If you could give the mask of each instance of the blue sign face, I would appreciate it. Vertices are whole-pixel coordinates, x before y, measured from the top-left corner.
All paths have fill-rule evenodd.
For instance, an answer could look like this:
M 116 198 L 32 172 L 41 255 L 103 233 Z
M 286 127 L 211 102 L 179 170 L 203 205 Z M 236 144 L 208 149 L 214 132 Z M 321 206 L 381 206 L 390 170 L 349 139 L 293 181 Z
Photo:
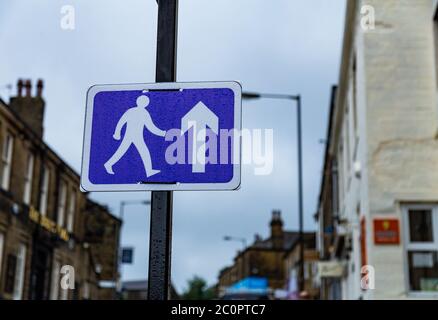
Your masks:
M 175 83 L 92 86 L 88 92 L 81 183 L 82 188 L 87 191 L 179 190 L 209 190 L 236 189 L 240 184 L 240 140 L 241 118 L 241 86 L 235 82 L 212 83 Z

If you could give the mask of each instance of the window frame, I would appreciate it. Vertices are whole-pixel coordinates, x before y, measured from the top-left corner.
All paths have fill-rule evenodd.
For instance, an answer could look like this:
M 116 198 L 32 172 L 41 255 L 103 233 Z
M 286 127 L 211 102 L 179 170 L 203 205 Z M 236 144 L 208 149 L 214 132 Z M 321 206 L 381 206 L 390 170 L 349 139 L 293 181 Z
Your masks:
M 43 171 L 43 180 L 40 192 L 40 194 L 39 211 L 41 215 L 46 216 L 47 216 L 48 203 L 48 199 L 50 184 L 50 176 L 51 176 L 49 167 L 45 164 Z
M 62 179 L 60 180 L 59 189 L 59 194 L 57 206 L 57 212 L 56 223 L 63 228 L 66 222 L 66 218 L 68 191 L 68 186 L 66 181 Z
M 77 196 L 75 191 L 71 190 L 70 193 L 69 201 L 67 210 L 66 223 L 66 228 L 68 232 L 73 233 L 74 231 L 75 224 L 76 206 Z
M 10 294 L 11 296 L 14 292 L 15 281 L 17 265 L 17 258 L 16 254 L 12 253 L 8 253 L 6 261 L 6 270 L 4 285 L 4 292 Z
M 9 191 L 10 187 L 10 183 L 12 170 L 12 163 L 14 144 L 14 136 L 9 132 L 7 132 L 3 143 L 2 150 L 1 160 L 2 164 L 1 179 L 1 187 L 5 190 Z
M 50 300 L 59 300 L 59 296 L 60 278 L 61 262 L 55 257 L 54 256 L 52 263 L 51 277 L 50 292 Z
M 412 290 L 410 283 L 409 260 L 409 251 L 427 251 L 438 252 L 438 204 L 407 204 L 402 206 L 403 225 L 404 259 L 404 263 L 405 285 L 408 296 L 422 298 L 438 298 L 438 292 L 432 292 Z M 433 242 L 410 242 L 409 210 L 431 210 L 432 218 L 432 222 Z
M 23 204 L 29 205 L 31 204 L 32 196 L 32 188 L 34 169 L 35 161 L 35 157 L 32 151 L 29 151 L 28 154 L 27 159 L 26 170 L 24 178 L 23 200 Z
M 12 295 L 14 300 L 22 300 L 23 298 L 25 278 L 26 276 L 27 245 L 24 243 L 20 243 L 16 257 L 16 269 L 15 274 L 14 287 Z

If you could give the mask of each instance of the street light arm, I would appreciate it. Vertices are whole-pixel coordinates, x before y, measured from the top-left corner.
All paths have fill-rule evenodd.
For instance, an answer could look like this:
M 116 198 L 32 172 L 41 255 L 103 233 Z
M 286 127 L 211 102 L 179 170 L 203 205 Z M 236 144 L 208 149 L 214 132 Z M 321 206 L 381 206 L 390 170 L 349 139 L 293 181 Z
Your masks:
M 241 237 L 225 236 L 223 238 L 224 241 L 238 241 L 242 243 L 244 248 L 244 250 L 247 246 L 246 238 Z
M 269 93 L 263 93 L 247 92 L 243 92 L 242 94 L 242 98 L 246 100 L 261 99 L 259 98 L 275 99 L 294 100 L 300 100 L 300 95 L 277 94 Z
M 124 212 L 124 207 L 127 205 L 132 205 L 136 204 L 143 205 L 150 205 L 152 201 L 148 200 L 125 200 L 120 202 L 120 206 L 119 217 L 122 221 L 123 220 Z

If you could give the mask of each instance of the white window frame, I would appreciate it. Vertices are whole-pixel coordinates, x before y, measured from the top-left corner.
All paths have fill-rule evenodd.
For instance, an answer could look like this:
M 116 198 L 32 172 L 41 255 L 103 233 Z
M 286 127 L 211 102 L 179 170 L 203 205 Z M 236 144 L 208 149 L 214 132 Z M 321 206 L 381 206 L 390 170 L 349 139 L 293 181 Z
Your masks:
M 46 215 L 47 213 L 48 195 L 49 191 L 50 179 L 50 171 L 48 167 L 49 166 L 44 166 L 43 179 L 43 181 L 40 196 L 40 201 L 39 210 L 41 215 Z
M 66 227 L 68 232 L 72 233 L 74 230 L 74 225 L 76 206 L 76 194 L 73 190 L 70 195 L 68 210 L 67 217 L 67 223 Z
M 67 195 L 67 183 L 63 180 L 61 180 L 59 188 L 58 208 L 57 209 L 57 224 L 62 227 L 64 226 L 65 218 L 66 207 Z
M 18 252 L 16 256 L 17 260 L 14 285 L 13 298 L 15 300 L 22 300 L 23 298 L 24 281 L 25 277 L 26 261 L 27 246 L 23 243 L 22 242 L 19 246 Z
M 33 179 L 34 163 L 34 157 L 33 153 L 29 151 L 27 161 L 27 166 L 24 179 L 24 184 L 23 201 L 26 205 L 30 205 L 31 200 L 32 186 Z
M 52 264 L 51 286 L 50 291 L 50 300 L 58 300 L 59 296 L 59 292 L 60 276 L 59 278 L 60 272 L 61 264 L 58 259 L 54 258 Z
M 409 258 L 408 251 L 434 251 L 438 253 L 438 205 L 429 204 L 419 205 L 412 204 L 414 205 L 403 205 L 402 209 L 404 226 L 403 229 L 404 237 L 403 235 L 405 251 L 404 253 L 405 263 L 405 283 L 406 291 L 409 296 L 417 297 L 432 298 L 438 298 L 438 292 L 434 292 L 414 291 L 410 289 L 409 268 Z M 432 222 L 433 242 L 410 242 L 409 210 L 431 210 L 432 216 Z
M 7 133 L 4 141 L 2 153 L 2 170 L 1 187 L 5 190 L 9 190 L 12 167 L 12 157 L 13 151 L 14 137 L 9 133 Z

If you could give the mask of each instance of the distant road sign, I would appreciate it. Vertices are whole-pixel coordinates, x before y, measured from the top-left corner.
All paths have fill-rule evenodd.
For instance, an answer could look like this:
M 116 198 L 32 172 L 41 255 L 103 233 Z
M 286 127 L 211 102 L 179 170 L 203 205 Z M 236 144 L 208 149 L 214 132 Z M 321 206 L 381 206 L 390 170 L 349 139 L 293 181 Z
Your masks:
M 87 93 L 87 101 L 81 179 L 81 187 L 86 191 L 200 190 L 234 190 L 240 186 L 241 128 L 241 85 L 236 82 L 203 82 L 199 83 L 166 83 L 111 85 L 97 85 L 90 88 Z
M 124 247 L 126 248 L 122 248 L 122 253 L 121 262 L 124 264 L 132 264 L 133 262 L 133 260 L 134 248 L 130 247 Z

